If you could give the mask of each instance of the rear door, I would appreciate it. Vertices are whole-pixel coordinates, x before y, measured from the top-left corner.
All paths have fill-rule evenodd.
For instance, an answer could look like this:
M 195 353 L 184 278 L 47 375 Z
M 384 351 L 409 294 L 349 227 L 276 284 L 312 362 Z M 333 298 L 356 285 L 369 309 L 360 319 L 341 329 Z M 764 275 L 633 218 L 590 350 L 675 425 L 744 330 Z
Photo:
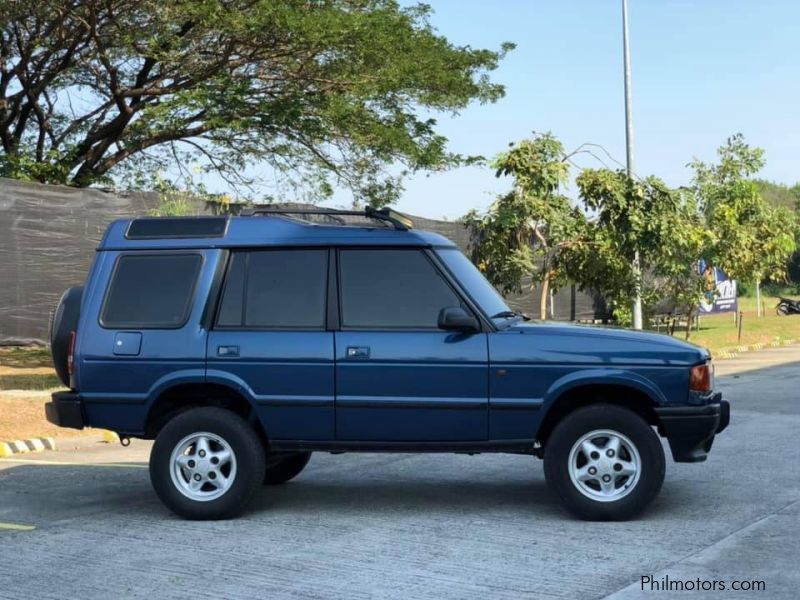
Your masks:
M 239 250 L 232 253 L 214 326 L 208 337 L 207 358 L 207 380 L 240 388 L 255 402 L 259 416 L 272 440 L 330 440 L 334 438 L 334 335 L 327 327 L 326 302 L 329 284 L 329 250 L 324 248 L 294 249 Z
M 469 310 L 455 289 L 450 285 L 426 251 L 421 249 L 340 249 L 339 256 L 340 331 L 336 332 L 336 438 L 345 441 L 482 441 L 488 438 L 488 375 L 486 334 L 448 332 L 437 328 L 438 313 L 444 307 L 461 306 Z

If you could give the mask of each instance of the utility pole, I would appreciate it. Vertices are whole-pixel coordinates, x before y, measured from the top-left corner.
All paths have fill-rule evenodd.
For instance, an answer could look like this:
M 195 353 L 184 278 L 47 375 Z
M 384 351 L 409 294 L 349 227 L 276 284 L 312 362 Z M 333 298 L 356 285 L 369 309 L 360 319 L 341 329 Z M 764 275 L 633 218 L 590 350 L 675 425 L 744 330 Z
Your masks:
M 632 106 L 631 77 L 628 25 L 628 19 L 627 0 L 622 0 L 623 34 L 624 74 L 625 105 L 626 141 L 626 157 L 627 174 L 632 180 L 634 173 Z M 632 308 L 633 329 L 642 330 L 642 308 L 640 286 L 637 282 L 636 293 Z M 634 275 L 639 279 L 641 274 L 639 252 L 637 248 L 634 255 L 633 264 Z

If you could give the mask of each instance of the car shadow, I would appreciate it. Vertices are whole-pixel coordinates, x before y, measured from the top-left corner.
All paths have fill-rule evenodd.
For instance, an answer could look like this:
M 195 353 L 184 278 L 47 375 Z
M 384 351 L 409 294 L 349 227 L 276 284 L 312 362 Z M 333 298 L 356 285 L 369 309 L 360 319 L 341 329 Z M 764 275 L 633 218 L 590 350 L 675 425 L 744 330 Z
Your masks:
M 476 481 L 466 478 L 422 479 L 413 476 L 393 477 L 391 470 L 382 473 L 379 467 L 370 467 L 359 472 L 364 465 L 357 465 L 347 474 L 332 472 L 341 470 L 341 466 L 333 466 L 331 462 L 319 469 L 311 469 L 286 484 L 264 487 L 257 491 L 247 511 L 248 515 L 293 513 L 299 515 L 323 512 L 335 515 L 372 514 L 376 513 L 418 515 L 472 513 L 477 517 L 506 512 L 518 514 L 521 509 L 547 517 L 564 513 L 540 476 L 520 481 L 518 474 L 510 482 L 497 475 L 497 479 Z M 89 517 L 95 514 L 159 518 L 171 514 L 162 505 L 152 489 L 146 469 L 117 466 L 62 466 L 21 464 L 0 470 L 0 504 L 4 520 L 36 523 Z
M 391 513 L 424 514 L 438 513 L 446 515 L 456 512 L 473 512 L 477 516 L 485 516 L 488 511 L 495 514 L 505 512 L 533 511 L 542 515 L 561 513 L 560 509 L 542 480 L 523 483 L 496 481 L 442 481 L 406 479 L 382 480 L 319 480 L 311 476 L 278 486 L 266 486 L 256 497 L 251 506 L 251 512 L 266 510 L 282 512 L 314 513 L 321 511 L 336 513 Z

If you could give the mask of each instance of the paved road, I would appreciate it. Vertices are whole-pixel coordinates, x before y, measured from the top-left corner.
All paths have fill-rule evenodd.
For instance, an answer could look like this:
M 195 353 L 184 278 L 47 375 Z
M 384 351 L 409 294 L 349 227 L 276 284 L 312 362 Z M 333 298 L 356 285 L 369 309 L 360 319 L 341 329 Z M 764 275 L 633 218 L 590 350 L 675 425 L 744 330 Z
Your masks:
M 558 507 L 546 489 L 540 462 L 516 456 L 316 455 L 299 479 L 283 487 L 265 489 L 246 516 L 236 521 L 202 523 L 182 521 L 171 516 L 152 494 L 145 466 L 150 444 L 135 441 L 129 449 L 92 442 L 16 462 L 0 461 L 0 598 L 198 597 L 229 598 L 453 598 L 659 598 L 673 595 L 641 591 L 640 576 L 676 580 L 764 580 L 766 593 L 727 592 L 691 593 L 692 598 L 797 598 L 800 585 L 796 561 L 800 553 L 800 400 L 800 348 L 779 348 L 718 364 L 718 384 L 733 404 L 733 425 L 717 441 L 709 461 L 698 465 L 669 464 L 664 489 L 652 508 L 637 521 L 622 523 L 585 523 L 571 519 Z M 36 526 L 31 530 L 7 529 L 15 524 Z

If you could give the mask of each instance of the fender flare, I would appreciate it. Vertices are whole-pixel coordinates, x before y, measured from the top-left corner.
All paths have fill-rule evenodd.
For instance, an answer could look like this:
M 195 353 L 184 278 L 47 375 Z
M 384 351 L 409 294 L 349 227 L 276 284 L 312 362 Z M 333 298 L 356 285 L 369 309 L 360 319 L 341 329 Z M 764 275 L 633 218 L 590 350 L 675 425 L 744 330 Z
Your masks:
M 242 379 L 230 373 L 203 369 L 187 369 L 170 373 L 156 381 L 147 393 L 147 399 L 145 403 L 145 421 L 149 418 L 158 400 L 167 392 L 182 385 L 194 385 L 215 384 L 229 389 L 243 398 L 255 411 L 256 405 L 255 394 L 250 386 Z
M 651 381 L 641 375 L 633 372 L 620 369 L 591 368 L 570 373 L 555 381 L 546 392 L 543 407 L 544 416 L 552 408 L 565 393 L 578 388 L 595 385 L 614 385 L 628 388 L 644 394 L 649 398 L 652 406 L 667 403 L 666 398 L 658 387 Z

